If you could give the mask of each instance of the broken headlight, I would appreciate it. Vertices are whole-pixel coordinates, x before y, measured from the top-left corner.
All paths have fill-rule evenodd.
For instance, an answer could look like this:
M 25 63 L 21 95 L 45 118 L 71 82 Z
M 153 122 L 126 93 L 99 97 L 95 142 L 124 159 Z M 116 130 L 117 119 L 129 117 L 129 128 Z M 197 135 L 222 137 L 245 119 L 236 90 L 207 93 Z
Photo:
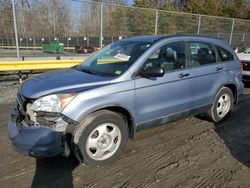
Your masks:
M 49 112 L 58 112 L 58 113 L 62 111 L 67 104 L 74 98 L 76 94 L 74 93 L 70 93 L 66 94 L 54 94 L 42 97 L 38 99 L 34 102 L 33 103 L 30 108 L 31 110 L 36 112 L 40 111 Z

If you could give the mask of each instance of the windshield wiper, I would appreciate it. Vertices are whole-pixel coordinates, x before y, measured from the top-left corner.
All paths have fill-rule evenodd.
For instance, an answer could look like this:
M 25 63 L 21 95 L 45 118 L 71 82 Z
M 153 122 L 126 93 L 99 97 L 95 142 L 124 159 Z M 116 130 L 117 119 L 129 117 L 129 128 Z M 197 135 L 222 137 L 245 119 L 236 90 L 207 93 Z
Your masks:
M 80 69 L 80 71 L 85 72 L 89 74 L 91 74 L 95 75 L 94 72 L 91 71 L 86 69 Z
M 78 70 L 86 73 L 100 76 L 107 77 L 112 77 L 117 76 L 117 75 L 110 73 L 103 72 L 93 71 L 86 69 L 82 68 L 80 69 L 76 69 Z

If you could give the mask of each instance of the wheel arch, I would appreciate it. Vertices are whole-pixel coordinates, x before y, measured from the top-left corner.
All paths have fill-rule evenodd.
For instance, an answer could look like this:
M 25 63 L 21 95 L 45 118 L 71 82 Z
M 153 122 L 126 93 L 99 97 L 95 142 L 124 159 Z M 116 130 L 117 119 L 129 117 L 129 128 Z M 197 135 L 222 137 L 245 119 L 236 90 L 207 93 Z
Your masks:
M 229 114 L 233 108 L 234 104 L 235 102 L 236 104 L 237 96 L 237 89 L 235 85 L 233 84 L 224 84 L 226 85 L 222 85 L 218 90 L 213 100 L 212 106 L 211 107 L 208 111 L 208 112 L 205 113 L 205 115 L 207 119 L 216 123 L 220 122 L 226 119 Z M 216 114 L 214 111 L 215 101 L 220 99 L 218 97 L 218 96 L 223 89 L 226 89 L 231 91 L 233 96 L 232 96 L 234 101 L 230 107 L 229 111 L 227 112 L 225 116 L 222 117 L 222 118 L 217 115 Z M 216 103 L 217 104 L 218 101 Z
M 81 116 L 81 121 L 82 121 L 91 114 L 98 111 L 103 110 L 108 110 L 119 114 L 122 115 L 128 126 L 129 132 L 129 138 L 134 138 L 136 130 L 136 124 L 134 116 L 133 117 L 132 112 L 125 107 L 121 105 L 117 104 L 111 104 L 113 105 L 109 105 L 101 106 L 97 107 L 88 112 L 87 114 L 82 117 Z M 74 133 L 76 131 L 75 129 Z
M 134 118 L 128 110 L 122 106 L 108 106 L 100 109 L 98 109 L 98 111 L 101 110 L 109 110 L 116 113 L 121 114 L 125 120 L 128 126 L 129 130 L 129 138 L 134 138 L 136 129 L 135 122 Z
M 234 103 L 237 103 L 238 102 L 238 98 L 237 95 L 238 97 L 237 92 L 237 88 L 235 84 L 231 83 L 225 85 L 223 86 L 228 88 L 232 91 L 234 98 Z

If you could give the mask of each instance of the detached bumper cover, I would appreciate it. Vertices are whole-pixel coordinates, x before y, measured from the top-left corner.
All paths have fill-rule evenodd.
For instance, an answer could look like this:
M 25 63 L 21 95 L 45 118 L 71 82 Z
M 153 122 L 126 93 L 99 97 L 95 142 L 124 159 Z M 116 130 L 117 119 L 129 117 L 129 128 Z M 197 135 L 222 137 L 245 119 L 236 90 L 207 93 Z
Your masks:
M 63 153 L 64 152 L 63 141 L 63 134 L 59 132 L 56 132 L 48 128 L 44 127 L 29 126 L 25 126 L 18 122 L 18 114 L 17 109 L 13 108 L 10 115 L 8 125 L 8 130 L 9 136 L 13 146 L 20 152 L 27 155 L 38 157 L 52 157 Z

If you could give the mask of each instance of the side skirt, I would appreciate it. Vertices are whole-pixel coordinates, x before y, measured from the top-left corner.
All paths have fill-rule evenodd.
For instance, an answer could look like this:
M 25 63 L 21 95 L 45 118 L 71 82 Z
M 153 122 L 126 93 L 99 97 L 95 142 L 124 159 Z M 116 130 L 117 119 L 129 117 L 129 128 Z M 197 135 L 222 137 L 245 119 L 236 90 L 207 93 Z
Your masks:
M 211 107 L 211 105 L 207 105 L 207 106 L 200 107 L 192 110 L 182 112 L 177 114 L 166 116 L 164 116 L 160 118 L 146 122 L 144 122 L 140 124 L 138 124 L 136 128 L 136 132 L 147 129 L 160 126 L 165 124 L 171 122 L 182 119 L 186 117 L 193 116 L 207 112 Z

